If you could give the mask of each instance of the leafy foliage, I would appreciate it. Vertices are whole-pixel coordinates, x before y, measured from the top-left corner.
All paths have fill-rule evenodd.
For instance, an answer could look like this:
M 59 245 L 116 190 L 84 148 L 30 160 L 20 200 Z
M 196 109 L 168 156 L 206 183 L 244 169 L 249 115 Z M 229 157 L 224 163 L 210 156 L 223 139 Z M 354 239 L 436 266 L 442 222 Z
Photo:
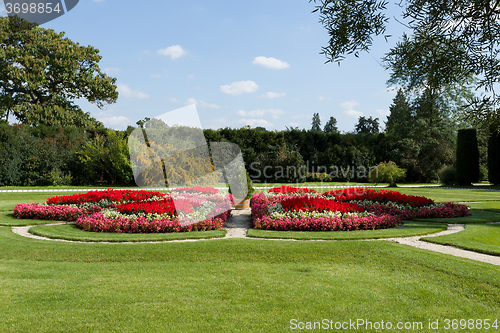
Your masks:
M 94 179 L 99 179 L 102 175 L 106 174 L 109 178 L 112 184 L 128 184 L 132 181 L 131 176 L 131 168 L 127 140 L 120 134 L 113 130 L 107 130 L 106 135 L 98 135 L 92 140 L 85 143 L 82 150 L 77 152 L 79 161 L 84 167 L 86 173 L 93 175 Z
M 325 125 L 323 131 L 323 132 L 328 133 L 338 133 L 339 131 L 337 127 L 337 121 L 334 117 L 330 117 L 328 121 Z
M 391 135 L 393 135 L 400 138 L 404 138 L 409 136 L 412 125 L 413 118 L 411 108 L 402 89 L 399 89 L 393 101 L 393 102 L 389 108 L 390 114 L 387 119 L 386 126 L 386 132 Z
M 488 180 L 492 183 L 496 185 L 500 184 L 500 133 L 496 129 L 492 129 L 490 135 L 488 143 Z
M 116 102 L 118 95 L 115 84 L 116 80 L 101 72 L 98 64 L 101 59 L 98 50 L 91 46 L 84 47 L 64 37 L 64 33 L 57 33 L 50 29 L 43 29 L 16 16 L 8 18 L 0 16 L 0 76 L 0 114 L 7 119 L 11 112 L 20 122 L 32 125 L 44 124 L 61 126 L 74 125 L 81 127 L 98 127 L 102 125 L 74 104 L 74 100 L 83 98 L 99 107 Z
M 469 119 L 474 119 L 479 123 L 500 125 L 500 95 L 494 94 L 494 87 L 500 80 L 500 47 L 500 4 L 496 1 L 471 0 L 473 1 L 457 0 L 446 1 L 411 0 L 399 3 L 403 19 L 407 21 L 406 26 L 413 33 L 409 36 L 405 35 L 389 52 L 384 59 L 386 66 L 392 69 L 394 75 L 392 79 L 402 80 L 406 86 L 413 88 L 424 85 L 435 95 L 445 85 L 457 85 L 473 77 L 478 78 L 475 84 L 476 90 L 483 88 L 493 94 L 480 97 L 471 97 L 468 104 L 472 107 L 465 111 Z M 354 1 L 314 0 L 319 3 L 315 8 L 320 14 L 320 21 L 327 30 L 330 39 L 327 46 L 322 48 L 322 53 L 327 57 L 327 62 L 340 61 L 348 54 L 358 55 L 361 50 L 367 52 L 371 49 L 373 36 L 384 35 L 389 22 L 387 1 L 365 0 Z
M 454 185 L 456 182 L 456 170 L 455 166 L 449 166 L 445 165 L 438 171 L 438 175 L 441 183 L 445 185 Z
M 312 120 L 312 125 L 311 130 L 314 131 L 321 131 L 321 122 L 320 118 L 319 113 L 314 113 Z
M 462 129 L 458 131 L 456 158 L 456 180 L 459 185 L 469 185 L 473 182 L 477 182 L 479 179 L 479 155 L 476 131 L 475 129 Z
M 383 183 L 381 182 L 389 183 L 391 187 L 395 187 L 397 181 L 404 178 L 407 171 L 398 167 L 392 160 L 388 162 L 382 162 L 377 165 L 377 171 L 371 173 L 370 182 L 375 183 Z
M 358 122 L 355 126 L 355 129 L 356 133 L 371 134 L 375 134 L 379 132 L 379 125 L 378 118 L 373 119 L 371 116 L 368 118 L 363 117 L 365 116 L 361 116 L 358 118 Z

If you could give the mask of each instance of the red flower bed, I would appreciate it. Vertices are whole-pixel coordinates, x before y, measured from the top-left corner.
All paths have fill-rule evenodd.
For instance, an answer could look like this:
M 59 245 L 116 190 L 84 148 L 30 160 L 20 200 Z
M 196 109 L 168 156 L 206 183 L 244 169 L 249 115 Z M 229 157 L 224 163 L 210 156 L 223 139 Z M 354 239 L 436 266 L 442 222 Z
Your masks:
M 60 205 L 63 204 L 77 204 L 94 202 L 95 203 L 105 199 L 113 202 L 136 201 L 143 201 L 155 196 L 162 197 L 167 194 L 154 191 L 136 190 L 120 190 L 108 189 L 103 191 L 90 191 L 84 194 L 78 194 L 62 196 L 57 196 L 47 199 L 47 204 L 52 205 L 56 204 Z
M 323 198 L 314 197 L 306 196 L 290 196 L 292 197 L 287 197 L 281 201 L 281 205 L 282 205 L 285 211 L 316 211 L 320 212 L 331 211 L 338 211 L 343 213 L 348 212 L 361 212 L 365 210 L 356 204 L 339 202 Z
M 94 206 L 87 208 L 75 208 L 67 206 L 52 206 L 42 205 L 38 203 L 34 203 L 32 204 L 20 204 L 16 205 L 13 211 L 13 216 L 17 218 L 24 219 L 46 220 L 63 221 L 76 221 L 79 216 L 91 214 L 100 211 L 101 207 Z
M 180 232 L 203 231 L 219 229 L 224 225 L 224 221 L 221 217 L 216 217 L 193 224 L 181 224 L 177 218 L 173 219 L 164 218 L 158 219 L 148 222 L 145 218 L 141 217 L 136 219 L 118 218 L 109 218 L 99 213 L 86 216 L 81 216 L 76 222 L 77 227 L 87 231 L 96 232 L 127 233 L 167 233 Z
M 364 217 L 348 216 L 343 218 L 337 217 L 285 217 L 276 219 L 266 216 L 254 220 L 254 225 L 255 229 L 289 231 L 341 231 L 364 230 L 370 230 L 390 228 L 398 225 L 399 218 L 395 216 L 385 215 L 380 216 L 368 216 Z
M 17 205 L 14 211 L 14 216 L 21 218 L 60 220 L 65 221 L 77 221 L 77 226 L 87 231 L 116 232 L 182 232 L 220 229 L 231 214 L 231 207 L 228 195 L 213 195 L 219 192 L 213 188 L 192 187 L 181 189 L 177 193 L 168 194 L 152 191 L 117 190 L 109 189 L 105 191 L 90 191 L 85 194 L 52 197 L 47 200 L 47 204 L 27 204 Z M 162 214 L 161 218 L 153 218 L 152 216 L 138 217 L 137 214 Z M 180 212 L 184 213 L 177 217 Z
M 122 213 L 136 214 L 137 213 L 145 213 L 162 214 L 166 213 L 171 216 L 177 216 L 177 211 L 180 211 L 184 213 L 193 213 L 193 207 L 198 207 L 201 205 L 193 203 L 188 200 L 174 200 L 170 197 L 159 201 L 133 202 L 124 204 L 116 205 L 116 210 Z
M 369 200 L 381 203 L 393 202 L 405 205 L 408 204 L 415 207 L 421 207 L 433 204 L 435 201 L 422 196 L 414 196 L 402 194 L 396 191 L 386 190 L 360 189 L 348 189 L 344 190 L 329 191 L 324 193 L 325 196 L 332 196 L 338 201 L 343 202 L 347 202 L 355 200 Z
M 388 228 L 397 226 L 400 221 L 418 218 L 454 217 L 469 216 L 468 206 L 449 203 L 441 204 L 435 204 L 433 200 L 424 197 L 405 195 L 395 191 L 385 190 L 376 190 L 360 188 L 351 188 L 317 194 L 268 196 L 261 193 L 255 193 L 251 200 L 252 218 L 255 228 L 273 230 L 329 231 L 338 230 L 358 230 Z M 308 214 L 307 212 L 325 213 L 330 211 L 341 212 L 342 216 L 317 216 Z M 272 193 L 281 193 L 298 194 L 292 190 L 280 188 L 274 188 Z M 355 213 L 368 212 L 372 215 L 364 214 L 359 216 Z M 272 205 L 272 213 L 269 212 Z
M 209 195 L 213 195 L 218 193 L 218 190 L 212 187 L 207 187 L 196 186 L 192 187 L 188 187 L 173 189 L 172 192 L 187 193 L 192 193 Z
M 318 193 L 315 190 L 306 188 L 301 188 L 285 186 L 280 186 L 282 187 L 275 187 L 270 189 L 269 192 L 272 193 L 289 194 L 302 193 L 306 194 L 307 193 Z

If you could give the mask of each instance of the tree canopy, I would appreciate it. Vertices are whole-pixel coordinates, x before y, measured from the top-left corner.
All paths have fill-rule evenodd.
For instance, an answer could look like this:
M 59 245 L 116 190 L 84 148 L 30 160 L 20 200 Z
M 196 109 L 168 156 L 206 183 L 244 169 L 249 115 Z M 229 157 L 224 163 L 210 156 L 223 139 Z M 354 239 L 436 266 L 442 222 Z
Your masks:
M 424 82 L 430 90 L 431 94 L 435 94 L 434 87 L 461 83 L 468 78 L 477 77 L 476 89 L 484 89 L 487 94 L 480 97 L 472 97 L 469 102 L 471 111 L 466 115 L 481 123 L 500 124 L 500 96 L 496 94 L 494 89 L 500 81 L 500 1 L 496 0 L 407 0 L 398 2 L 404 24 L 412 31 L 411 36 L 403 35 L 402 39 L 386 56 L 383 63 L 411 87 Z M 320 21 L 327 30 L 330 38 L 327 45 L 321 51 L 327 58 L 327 62 L 340 62 L 349 54 L 359 55 L 359 51 L 370 51 L 375 36 L 391 37 L 386 31 L 390 16 L 387 6 L 389 2 L 385 0 L 359 0 L 347 1 L 325 0 L 309 0 L 317 4 L 314 12 L 320 12 Z
M 312 125 L 311 130 L 314 131 L 322 131 L 321 126 L 321 122 L 320 118 L 319 113 L 314 113 L 313 116 L 312 121 Z
M 0 17 L 0 117 L 8 120 L 9 114 L 14 115 L 20 122 L 32 125 L 42 124 L 51 125 L 75 125 L 84 126 L 100 125 L 97 121 L 84 112 L 73 102 L 77 99 L 83 98 L 101 108 L 106 105 L 116 102 L 118 95 L 115 84 L 116 80 L 101 72 L 98 64 L 101 59 L 98 49 L 91 46 L 82 46 L 65 37 L 64 32 L 57 33 L 53 30 L 41 28 L 18 17 Z

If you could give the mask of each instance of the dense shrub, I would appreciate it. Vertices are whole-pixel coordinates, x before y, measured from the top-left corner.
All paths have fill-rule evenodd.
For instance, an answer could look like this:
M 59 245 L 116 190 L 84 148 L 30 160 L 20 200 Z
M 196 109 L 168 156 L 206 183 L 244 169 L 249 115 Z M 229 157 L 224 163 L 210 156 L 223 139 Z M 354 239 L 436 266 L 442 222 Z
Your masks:
M 475 129 L 459 129 L 457 139 L 456 164 L 456 182 L 460 185 L 469 185 L 473 182 L 477 182 L 479 179 L 479 154 L 478 149 L 477 134 Z
M 441 183 L 445 185 L 451 185 L 455 184 L 456 180 L 455 176 L 456 174 L 456 170 L 454 166 L 447 166 L 445 165 L 439 170 L 438 175 Z
M 377 165 L 376 170 L 372 171 L 370 177 L 370 183 L 389 183 L 391 187 L 395 187 L 398 180 L 404 179 L 406 174 L 406 170 L 398 167 L 392 160 L 388 162 L 382 162 Z
M 497 130 L 491 130 L 490 136 L 488 142 L 488 180 L 492 183 L 496 185 L 500 184 L 500 132 Z

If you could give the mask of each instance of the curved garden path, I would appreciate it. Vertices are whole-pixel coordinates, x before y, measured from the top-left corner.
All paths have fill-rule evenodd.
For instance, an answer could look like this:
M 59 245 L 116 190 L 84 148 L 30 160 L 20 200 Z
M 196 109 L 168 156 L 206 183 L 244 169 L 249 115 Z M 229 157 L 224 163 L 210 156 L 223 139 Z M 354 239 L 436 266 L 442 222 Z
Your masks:
M 395 238 L 375 239 L 371 241 L 382 240 L 389 241 L 418 248 L 446 254 L 478 261 L 500 266 L 500 256 L 488 255 L 461 249 L 451 246 L 447 246 L 421 241 L 420 238 L 425 236 L 414 236 L 413 237 Z M 232 216 L 224 226 L 227 231 L 225 238 L 247 238 L 248 229 L 251 228 L 251 220 L 250 209 L 234 210 Z M 12 227 L 13 232 L 21 236 L 35 239 L 44 240 L 68 242 L 82 242 L 80 241 L 73 241 L 58 239 L 53 239 L 39 236 L 29 233 L 30 226 L 24 226 L 22 227 Z M 434 237 L 456 233 L 464 230 L 464 224 L 448 224 L 448 229 L 444 231 L 426 236 L 424 237 Z M 164 241 L 161 242 L 190 242 L 204 240 L 215 240 L 220 238 L 215 238 L 211 239 L 178 240 Z M 270 239 L 266 238 L 266 240 L 301 241 L 290 239 Z M 54 223 L 49 225 L 56 225 L 65 223 Z M 127 242 L 118 242 L 122 244 Z

